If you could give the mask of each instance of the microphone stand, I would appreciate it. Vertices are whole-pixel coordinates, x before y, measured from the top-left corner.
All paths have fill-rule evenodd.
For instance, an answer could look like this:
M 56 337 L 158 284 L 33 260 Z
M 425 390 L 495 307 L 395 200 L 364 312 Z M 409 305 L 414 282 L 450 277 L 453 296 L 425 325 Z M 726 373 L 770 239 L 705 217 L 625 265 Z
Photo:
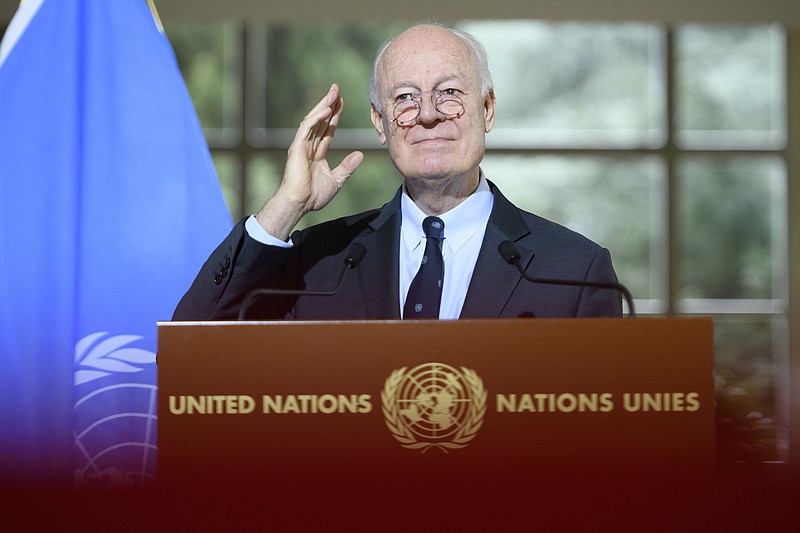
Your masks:
M 363 245 L 356 243 L 351 246 L 348 256 L 344 260 L 345 267 L 342 270 L 337 285 L 331 290 L 278 289 L 266 288 L 256 288 L 247 293 L 241 304 L 238 316 L 239 321 L 244 320 L 247 311 L 259 298 L 269 295 L 296 296 L 330 296 L 336 294 L 342 287 L 348 271 L 356 267 L 366 254 L 366 250 Z
M 615 282 L 553 279 L 531 277 L 523 268 L 520 261 L 521 257 L 515 245 L 509 241 L 503 241 L 499 246 L 499 251 L 503 258 L 510 264 L 514 265 L 525 279 L 532 282 L 546 284 L 589 287 L 613 289 L 619 291 L 625 299 L 628 305 L 630 318 L 635 318 L 636 316 L 632 295 L 628 289 L 622 284 Z

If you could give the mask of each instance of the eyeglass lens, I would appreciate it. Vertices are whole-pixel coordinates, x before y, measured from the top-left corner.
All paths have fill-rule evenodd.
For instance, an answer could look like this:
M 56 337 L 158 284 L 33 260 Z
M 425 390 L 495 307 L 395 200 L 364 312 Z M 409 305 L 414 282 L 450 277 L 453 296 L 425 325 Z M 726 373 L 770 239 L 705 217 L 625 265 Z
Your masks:
M 457 118 L 462 114 L 464 109 L 462 101 L 458 96 L 449 94 L 440 94 L 435 96 L 432 94 L 433 101 L 435 109 L 444 115 L 448 118 Z M 395 107 L 394 112 L 395 121 L 400 125 L 406 125 L 416 120 L 421 108 L 419 101 L 422 95 L 413 97 L 413 98 L 399 102 Z

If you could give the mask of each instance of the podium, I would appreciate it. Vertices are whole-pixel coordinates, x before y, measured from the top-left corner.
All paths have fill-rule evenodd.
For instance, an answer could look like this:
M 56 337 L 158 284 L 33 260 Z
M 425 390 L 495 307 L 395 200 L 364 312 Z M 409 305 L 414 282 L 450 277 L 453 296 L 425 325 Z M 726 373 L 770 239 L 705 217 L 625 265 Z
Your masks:
M 637 494 L 653 487 L 672 494 L 713 473 L 714 453 L 713 325 L 709 318 L 658 319 L 552 319 L 436 321 L 159 323 L 159 486 L 179 491 L 208 490 L 256 494 L 262 502 L 376 501 L 395 502 L 456 500 L 500 504 L 509 509 L 532 499 L 569 497 L 579 492 L 593 501 L 618 489 Z

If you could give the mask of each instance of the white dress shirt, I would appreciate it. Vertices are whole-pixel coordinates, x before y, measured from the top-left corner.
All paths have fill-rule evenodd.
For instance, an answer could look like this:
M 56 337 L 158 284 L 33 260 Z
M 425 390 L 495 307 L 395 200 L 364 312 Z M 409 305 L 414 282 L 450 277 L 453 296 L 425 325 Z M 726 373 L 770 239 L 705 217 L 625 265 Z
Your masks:
M 475 192 L 453 209 L 439 216 L 444 222 L 443 256 L 445 268 L 443 291 L 439 319 L 458 319 L 465 300 L 493 204 L 493 196 L 485 176 L 481 172 L 479 184 Z M 420 266 L 426 243 L 422 222 L 427 215 L 416 206 L 403 187 L 401 202 L 402 219 L 399 255 L 399 299 L 401 316 L 410 285 Z M 289 248 L 293 243 L 280 240 L 266 232 L 253 215 L 246 222 L 245 229 L 250 237 L 264 244 Z
M 439 319 L 458 319 L 460 315 L 478 256 L 493 203 L 493 196 L 486 179 L 482 172 L 479 185 L 475 192 L 453 209 L 439 216 L 445 223 L 443 248 L 444 270 L 443 292 L 439 315 Z M 422 222 L 427 215 L 417 207 L 404 189 L 401 201 L 402 219 L 399 259 L 399 292 L 400 312 L 402 317 L 404 304 L 410 285 L 420 266 L 426 243 Z

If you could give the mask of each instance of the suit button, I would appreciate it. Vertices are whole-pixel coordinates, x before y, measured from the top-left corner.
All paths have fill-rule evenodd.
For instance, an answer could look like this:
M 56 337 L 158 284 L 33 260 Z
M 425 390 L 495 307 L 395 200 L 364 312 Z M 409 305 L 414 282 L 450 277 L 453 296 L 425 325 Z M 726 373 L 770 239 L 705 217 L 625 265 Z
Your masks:
M 223 277 L 220 273 L 215 273 L 214 279 L 214 283 L 217 285 L 220 285 L 222 281 Z
M 230 266 L 230 258 L 226 258 L 225 261 L 219 266 L 221 267 L 217 275 L 222 277 L 223 278 L 227 276 L 228 270 Z

